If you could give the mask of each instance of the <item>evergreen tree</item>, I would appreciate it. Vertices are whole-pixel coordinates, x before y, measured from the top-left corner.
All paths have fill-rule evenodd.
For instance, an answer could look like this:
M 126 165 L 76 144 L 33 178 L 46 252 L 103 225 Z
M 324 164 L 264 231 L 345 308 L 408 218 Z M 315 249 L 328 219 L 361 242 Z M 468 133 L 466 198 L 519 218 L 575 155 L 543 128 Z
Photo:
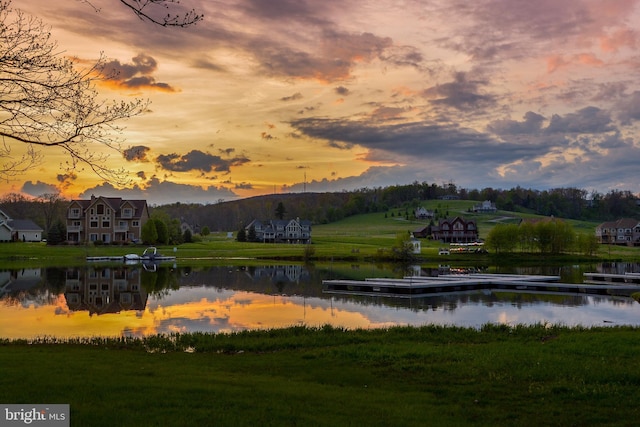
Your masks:
M 286 212 L 286 210 L 282 202 L 279 202 L 276 208 L 275 213 L 276 217 L 281 220 L 284 219 L 284 216 Z
M 62 243 L 66 240 L 66 236 L 67 232 L 66 226 L 62 220 L 58 219 L 52 225 L 49 230 L 47 234 L 47 245 L 58 245 Z
M 238 232 L 236 238 L 237 241 L 240 242 L 246 242 L 247 240 L 247 234 L 243 226 Z
M 155 221 L 151 220 L 146 221 L 141 230 L 141 238 L 144 243 L 149 244 L 153 244 L 157 243 L 158 239 L 158 235 L 156 227 Z
M 186 228 L 183 234 L 183 241 L 186 243 L 190 243 L 193 241 L 193 237 L 191 232 L 190 229 Z
M 169 242 L 169 233 L 167 225 L 163 220 L 157 219 L 156 219 L 151 220 L 155 223 L 157 235 L 157 242 L 161 244 L 168 244 Z
M 247 237 L 247 241 L 254 242 L 258 239 L 257 238 L 256 231 L 254 226 L 251 226 L 249 229 Z

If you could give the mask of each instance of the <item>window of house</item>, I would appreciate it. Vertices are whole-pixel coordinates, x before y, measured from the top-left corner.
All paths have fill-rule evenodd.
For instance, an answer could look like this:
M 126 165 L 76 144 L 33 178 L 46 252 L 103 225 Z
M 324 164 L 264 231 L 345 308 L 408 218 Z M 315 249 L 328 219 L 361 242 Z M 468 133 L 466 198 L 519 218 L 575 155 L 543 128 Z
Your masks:
M 132 226 L 137 227 L 139 226 L 139 221 L 133 221 L 132 224 Z
M 104 206 L 103 204 L 99 204 L 98 206 L 97 204 L 97 214 L 99 215 L 103 215 L 104 213 Z
M 80 217 L 80 209 L 78 208 L 72 208 L 70 211 L 70 215 L 72 218 L 76 218 Z
M 108 220 L 103 220 L 102 223 L 102 227 L 105 228 L 109 228 L 110 226 L 110 221 Z
M 103 235 L 102 233 L 102 241 L 106 243 L 109 243 L 110 241 L 110 234 L 108 234 L 104 233 Z
M 130 208 L 124 208 L 123 211 L 123 217 L 125 217 L 130 218 L 132 215 L 132 209 Z
M 90 221 L 90 228 L 97 228 L 98 226 L 98 222 L 97 220 L 95 221 Z
M 90 241 L 94 242 L 98 240 L 98 234 L 94 233 L 93 233 L 89 235 Z M 97 228 L 97 223 L 96 226 Z

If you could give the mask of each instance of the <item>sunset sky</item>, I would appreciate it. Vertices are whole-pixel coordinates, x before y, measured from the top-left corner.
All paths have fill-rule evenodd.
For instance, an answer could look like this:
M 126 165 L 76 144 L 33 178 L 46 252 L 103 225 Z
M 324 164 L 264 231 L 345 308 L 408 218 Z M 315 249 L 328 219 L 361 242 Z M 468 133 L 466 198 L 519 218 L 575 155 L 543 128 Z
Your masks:
M 468 189 L 525 187 L 539 189 L 569 186 L 604 192 L 614 189 L 640 191 L 640 0 L 357 0 L 246 0 L 224 1 L 182 0 L 181 6 L 204 14 L 204 20 L 189 28 L 164 28 L 141 21 L 116 0 L 90 0 L 93 7 L 78 0 L 13 0 L 12 6 L 35 15 L 49 25 L 61 51 L 84 61 L 96 60 L 102 51 L 119 77 L 99 86 L 101 94 L 110 99 L 150 99 L 150 111 L 124 122 L 123 155 L 112 152 L 109 165 L 126 168 L 130 174 L 130 188 L 117 194 L 131 198 L 146 198 L 151 204 L 177 201 L 207 203 L 275 192 L 330 191 L 422 182 L 441 184 L 451 182 Z M 59 190 L 68 197 L 116 194 L 115 188 L 86 170 L 69 174 L 60 169 L 61 153 L 45 151 L 46 161 L 30 173 L 0 184 L 0 192 L 22 192 L 33 195 Z

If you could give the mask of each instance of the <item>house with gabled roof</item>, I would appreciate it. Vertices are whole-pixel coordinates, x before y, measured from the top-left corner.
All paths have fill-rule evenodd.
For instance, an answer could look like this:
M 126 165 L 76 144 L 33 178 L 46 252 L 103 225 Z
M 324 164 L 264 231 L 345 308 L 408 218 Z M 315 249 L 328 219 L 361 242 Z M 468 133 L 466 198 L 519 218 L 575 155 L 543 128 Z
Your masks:
M 610 221 L 599 224 L 596 228 L 595 233 L 599 243 L 606 244 L 636 246 L 640 246 L 640 221 L 632 218 L 623 218 L 615 221 Z
M 497 210 L 496 204 L 488 200 L 486 200 L 481 203 L 475 204 L 473 208 L 472 207 L 473 212 L 480 213 L 495 213 Z
M 43 235 L 43 229 L 30 219 L 13 219 L 6 213 L 0 210 L 0 241 L 8 242 L 11 241 L 38 242 L 42 241 Z
M 443 219 L 439 220 L 438 225 L 431 227 L 432 240 L 438 240 L 445 243 L 469 243 L 478 241 L 479 235 L 477 226 L 475 220 L 465 220 L 464 218 L 457 216 L 458 217 Z
M 311 243 L 311 221 L 307 220 L 301 220 L 298 218 L 289 220 L 268 220 L 266 221 L 254 220 L 245 227 L 245 231 L 247 235 L 252 237 L 254 241 L 268 243 L 295 243 L 306 244 Z
M 72 243 L 97 242 L 110 243 L 136 242 L 140 240 L 142 228 L 149 218 L 149 212 L 146 200 L 130 200 L 114 197 L 98 197 L 92 196 L 90 200 L 75 200 L 71 201 L 67 210 L 67 242 Z

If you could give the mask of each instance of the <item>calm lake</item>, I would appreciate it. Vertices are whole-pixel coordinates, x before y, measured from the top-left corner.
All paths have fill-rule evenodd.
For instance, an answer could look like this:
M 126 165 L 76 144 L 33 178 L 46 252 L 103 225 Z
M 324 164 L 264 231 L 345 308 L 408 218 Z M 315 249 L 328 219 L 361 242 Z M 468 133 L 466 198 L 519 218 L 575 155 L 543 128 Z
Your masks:
M 336 263 L 308 267 L 300 265 L 224 266 L 177 268 L 170 265 L 148 266 L 111 266 L 91 265 L 75 268 L 40 268 L 0 271 L 0 338 L 119 336 L 141 336 L 162 333 L 185 332 L 228 332 L 252 329 L 277 328 L 295 325 L 319 326 L 327 324 L 348 328 L 376 328 L 397 325 L 415 325 L 434 324 L 479 327 L 486 323 L 521 324 L 543 323 L 590 326 L 640 325 L 640 304 L 628 297 L 559 293 L 539 293 L 499 289 L 451 292 L 425 297 L 394 297 L 330 294 L 323 291 L 322 279 L 347 279 L 362 280 L 368 277 L 402 277 L 407 274 L 429 276 L 461 271 L 448 266 L 424 267 L 415 266 L 404 272 L 368 264 L 353 265 Z M 559 275 L 563 283 L 581 283 L 585 272 L 623 273 L 640 271 L 640 263 L 608 263 L 549 268 L 539 267 L 501 269 L 492 267 L 470 270 L 494 273 Z

